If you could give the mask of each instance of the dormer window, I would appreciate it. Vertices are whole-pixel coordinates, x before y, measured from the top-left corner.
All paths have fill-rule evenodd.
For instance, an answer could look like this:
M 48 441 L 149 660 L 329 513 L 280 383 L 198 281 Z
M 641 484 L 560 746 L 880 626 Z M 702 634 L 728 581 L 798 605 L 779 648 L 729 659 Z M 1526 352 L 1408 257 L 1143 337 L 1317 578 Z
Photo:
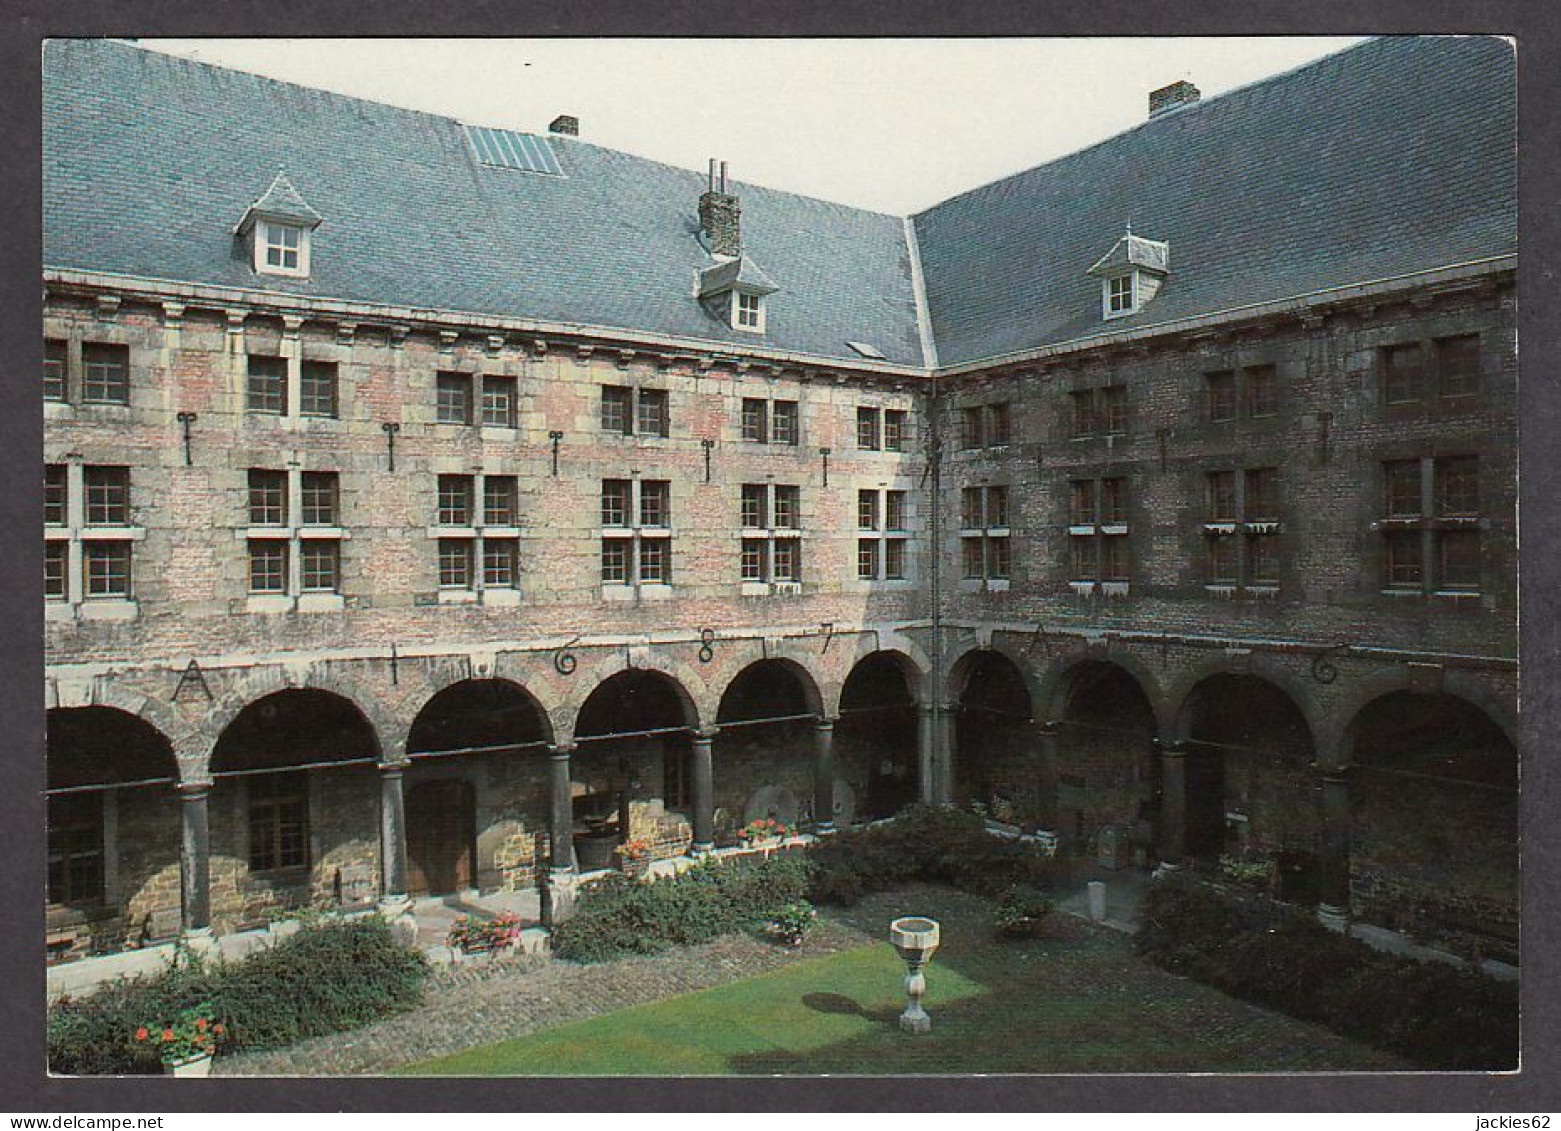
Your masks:
M 288 274 L 306 274 L 301 262 L 301 249 L 303 241 L 303 231 L 299 227 L 271 221 L 261 223 L 264 259 L 263 271 Z
M 762 295 L 734 291 L 733 328 L 763 333 L 764 327 Z
M 1134 275 L 1130 273 L 1107 280 L 1107 315 L 1131 313 L 1135 309 L 1134 292 Z
M 1107 253 L 1090 268 L 1088 273 L 1100 277 L 1102 286 L 1102 317 L 1109 320 L 1137 313 L 1155 297 L 1169 273 L 1169 248 L 1167 243 L 1135 236 L 1129 226 L 1126 232 Z
M 253 270 L 258 274 L 305 277 L 310 274 L 311 233 L 322 223 L 322 218 L 304 199 L 283 173 L 279 172 L 265 193 L 248 207 L 234 231 L 235 236 L 249 241 Z

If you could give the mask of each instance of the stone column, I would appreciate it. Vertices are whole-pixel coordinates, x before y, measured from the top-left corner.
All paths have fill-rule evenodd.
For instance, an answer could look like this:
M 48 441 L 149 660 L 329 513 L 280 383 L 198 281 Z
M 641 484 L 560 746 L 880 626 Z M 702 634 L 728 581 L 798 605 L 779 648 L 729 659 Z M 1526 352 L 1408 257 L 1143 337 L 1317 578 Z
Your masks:
M 714 848 L 714 827 L 713 766 L 712 748 L 716 730 L 695 731 L 692 741 L 692 765 L 693 821 L 691 852 L 695 854 L 707 853 Z
M 919 713 L 918 736 L 918 789 L 921 802 L 928 805 L 934 804 L 936 797 L 935 769 L 936 763 L 934 709 L 930 704 L 922 704 Z
M 1166 742 L 1156 738 L 1154 742 L 1160 751 L 1162 774 L 1162 799 L 1158 849 L 1162 861 L 1177 865 L 1186 854 L 1186 825 L 1187 815 L 1186 766 L 1187 748 L 1184 742 Z
M 820 834 L 835 832 L 834 812 L 835 808 L 834 784 L 836 769 L 834 749 L 834 733 L 835 719 L 822 717 L 817 723 L 815 735 L 814 780 L 814 815 L 815 831 Z
M 573 818 L 571 758 L 574 744 L 560 744 L 550 747 L 549 776 L 549 842 L 553 871 L 573 871 L 576 865 L 573 847 Z
M 407 891 L 407 855 L 403 780 L 406 761 L 380 763 L 380 847 L 381 881 L 380 904 L 382 909 L 393 916 L 404 911 L 410 903 Z
M 936 803 L 942 805 L 952 805 L 954 800 L 955 761 L 957 754 L 957 708 L 944 703 L 936 715 L 937 738 L 934 744 L 936 770 L 934 776 L 937 784 Z
M 1058 830 L 1057 794 L 1060 759 L 1060 723 L 1053 719 L 1046 719 L 1038 728 L 1036 787 L 1037 818 L 1042 827 L 1054 832 Z
M 182 781 L 178 787 L 181 804 L 181 820 L 182 830 L 180 865 L 181 885 L 182 933 L 188 939 L 210 937 L 210 858 L 208 804 L 212 781 Z
M 1319 801 L 1322 832 L 1319 859 L 1319 901 L 1317 911 L 1319 919 L 1326 924 L 1341 930 L 1347 927 L 1350 914 L 1350 801 L 1346 767 L 1319 767 Z

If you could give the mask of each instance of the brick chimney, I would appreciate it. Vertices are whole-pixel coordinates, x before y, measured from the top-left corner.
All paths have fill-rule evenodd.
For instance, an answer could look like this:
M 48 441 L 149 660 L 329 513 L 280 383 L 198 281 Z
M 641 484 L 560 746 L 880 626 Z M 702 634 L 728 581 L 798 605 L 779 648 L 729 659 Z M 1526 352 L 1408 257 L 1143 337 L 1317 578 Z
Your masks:
M 707 191 L 700 196 L 698 204 L 700 228 L 708 240 L 711 254 L 736 257 L 741 254 L 740 216 L 741 211 L 738 197 L 727 193 L 727 166 L 725 161 L 719 162 L 719 174 L 716 159 L 710 159 Z
M 577 117 L 565 114 L 557 117 L 551 122 L 548 128 L 550 133 L 572 136 L 579 136 L 579 121 Z
M 1200 98 L 1200 92 L 1196 86 L 1184 80 L 1177 82 L 1150 92 L 1148 98 L 1149 118 L 1154 118 L 1168 112 L 1197 102 Z

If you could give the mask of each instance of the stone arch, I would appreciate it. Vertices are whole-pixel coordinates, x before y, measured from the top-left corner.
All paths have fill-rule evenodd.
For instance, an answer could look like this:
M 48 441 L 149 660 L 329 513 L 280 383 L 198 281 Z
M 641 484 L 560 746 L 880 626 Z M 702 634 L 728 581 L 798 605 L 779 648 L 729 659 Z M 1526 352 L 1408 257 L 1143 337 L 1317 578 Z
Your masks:
M 884 818 L 917 801 L 921 789 L 920 706 L 923 674 L 903 651 L 884 649 L 859 653 L 841 683 L 836 699 L 835 749 L 840 773 L 854 790 L 856 816 L 868 819 Z
M 448 702 L 451 696 L 461 694 L 460 689 L 465 689 L 495 700 L 511 696 L 530 711 L 541 742 L 551 745 L 553 741 L 552 720 L 539 700 L 527 687 L 515 680 L 502 676 L 473 677 L 445 680 L 426 697 L 408 725 L 404 748 L 407 754 L 414 753 L 414 743 L 419 737 L 419 724 L 429 723 L 429 710 L 442 702 Z
M 632 672 L 648 672 L 664 678 L 682 706 L 687 725 L 692 729 L 701 729 L 715 716 L 715 706 L 712 693 L 702 673 L 685 663 L 654 651 L 631 664 L 624 663 L 622 653 L 607 657 L 587 668 L 583 663 L 571 678 L 578 681 L 566 701 L 551 713 L 556 741 L 562 743 L 578 738 L 578 724 L 581 713 L 589 700 L 605 683 L 622 674 Z
M 45 762 L 49 789 L 165 778 L 175 781 L 180 780 L 180 764 L 170 735 L 143 716 L 118 706 L 96 704 L 48 709 L 45 719 Z
M 714 835 L 723 842 L 751 818 L 770 815 L 793 827 L 813 811 L 815 754 L 823 697 L 809 670 L 787 657 L 772 657 L 748 663 L 725 685 L 714 716 L 718 731 L 713 746 Z
M 1168 733 L 1174 716 L 1159 679 L 1150 667 L 1132 652 L 1118 648 L 1106 650 L 1091 649 L 1086 646 L 1069 649 L 1051 661 L 1036 680 L 1043 692 L 1037 702 L 1045 720 L 1059 720 L 1064 713 L 1074 680 L 1080 669 L 1090 664 L 1106 664 L 1120 669 L 1136 683 L 1153 713 L 1159 735 Z
M 229 718 L 216 737 L 207 766 L 213 774 L 244 767 L 239 764 L 254 758 L 257 752 L 247 747 L 259 745 L 254 732 L 265 729 L 283 711 L 307 711 L 294 735 L 302 750 L 325 752 L 331 756 L 317 759 L 306 753 L 297 753 L 296 758 L 278 754 L 269 746 L 256 762 L 268 769 L 319 761 L 346 761 L 354 755 L 379 757 L 382 750 L 378 729 L 359 703 L 336 690 L 309 685 L 283 687 L 253 699 Z M 330 740 L 335 736 L 319 733 L 320 711 L 328 711 L 341 729 L 362 728 L 349 745 Z M 274 714 L 267 718 L 268 707 Z
M 394 713 L 387 709 L 373 687 L 341 670 L 339 665 L 314 664 L 301 669 L 280 665 L 267 665 L 247 670 L 217 697 L 204 728 L 211 741 L 206 763 L 224 732 L 250 706 L 271 695 L 290 690 L 314 690 L 326 692 L 350 704 L 372 729 L 379 751 L 393 757 L 405 736 L 405 729 Z
M 1172 682 L 1164 693 L 1170 741 L 1187 741 L 1188 708 L 1197 689 L 1212 678 L 1224 676 L 1247 677 L 1258 680 L 1279 690 L 1300 713 L 1315 744 L 1327 731 L 1322 722 L 1323 714 L 1311 689 L 1298 677 L 1267 657 L 1252 655 L 1241 665 L 1232 664 L 1228 659 L 1213 660 L 1197 666 Z
M 1037 701 L 1034 674 L 1013 651 L 1001 647 L 967 649 L 950 668 L 946 691 L 953 718 L 952 764 L 949 768 L 953 802 L 992 805 L 1000 817 L 1010 808 L 1035 807 L 1043 772 L 1038 725 L 1035 715 Z M 1010 820 L 1035 816 L 1015 812 Z
M 793 658 L 785 656 L 772 656 L 753 660 L 745 665 L 726 682 L 717 703 L 715 718 L 717 724 L 731 720 L 722 716 L 731 711 L 733 692 L 741 690 L 741 682 L 763 667 L 785 671 L 796 683 L 804 710 L 815 715 L 823 714 L 823 700 L 819 682 L 808 668 Z
M 1319 747 L 1333 753 L 1337 765 L 1348 765 L 1350 760 L 1350 725 L 1372 702 L 1395 691 L 1415 691 L 1413 676 L 1408 666 L 1397 666 L 1377 671 L 1356 681 L 1344 699 L 1329 715 L 1326 725 L 1327 745 Z M 1439 691 L 1465 701 L 1482 711 L 1498 726 L 1515 750 L 1520 747 L 1518 721 L 1508 697 L 1472 671 L 1455 669 L 1443 671 Z
M 994 637 L 987 643 L 974 643 L 958 652 L 946 663 L 942 692 L 947 703 L 956 705 L 965 690 L 975 666 L 983 655 L 997 655 L 1009 662 L 1023 681 L 1028 695 L 1032 717 L 1044 702 L 1042 685 L 1022 648 L 998 640 Z

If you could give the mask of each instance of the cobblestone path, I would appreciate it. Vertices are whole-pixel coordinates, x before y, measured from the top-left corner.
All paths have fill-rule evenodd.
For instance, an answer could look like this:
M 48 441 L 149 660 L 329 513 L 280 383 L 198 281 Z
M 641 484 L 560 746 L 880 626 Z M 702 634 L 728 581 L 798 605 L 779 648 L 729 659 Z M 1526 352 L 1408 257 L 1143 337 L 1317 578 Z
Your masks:
M 214 1076 L 378 1075 L 408 1064 L 635 1005 L 725 983 L 886 938 L 888 921 L 902 913 L 929 914 L 943 920 L 945 947 L 988 936 L 989 905 L 983 900 L 941 888 L 917 887 L 869 897 L 849 910 L 830 909 L 799 949 L 782 949 L 756 937 L 734 936 L 665 954 L 581 966 L 538 955 L 461 964 L 432 973 L 424 1004 L 415 1010 L 355 1031 L 308 1040 L 290 1048 L 221 1058 L 213 1066 Z M 1266 1012 L 1147 966 L 1133 958 L 1129 940 L 1074 918 L 1057 916 L 1059 937 L 1097 936 L 1104 945 L 1121 948 L 1120 961 L 1108 962 L 1099 983 L 1082 989 L 1105 1009 L 1128 1009 L 1180 1040 L 1202 1044 L 1206 1036 L 1238 1025 L 1271 1037 L 1278 1071 L 1404 1068 L 1403 1063 L 1312 1026 Z

